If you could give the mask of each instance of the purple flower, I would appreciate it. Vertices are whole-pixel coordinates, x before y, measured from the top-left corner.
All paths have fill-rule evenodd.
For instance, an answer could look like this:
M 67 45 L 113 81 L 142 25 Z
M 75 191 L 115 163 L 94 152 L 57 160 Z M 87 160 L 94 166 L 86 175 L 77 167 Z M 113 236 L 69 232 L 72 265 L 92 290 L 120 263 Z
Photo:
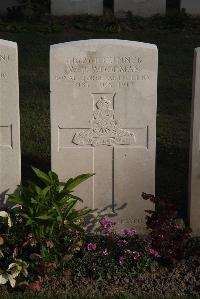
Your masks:
M 137 261 L 142 255 L 142 253 L 137 251 L 134 251 L 133 254 L 133 259 Z
M 130 237 L 135 235 L 137 233 L 135 228 L 126 228 L 128 229 L 124 229 L 124 233 L 125 235 Z
M 158 251 L 153 248 L 149 246 L 148 245 L 147 250 L 148 252 L 155 257 L 158 257 L 156 258 L 161 257 Z
M 90 251 L 95 251 L 97 247 L 95 243 L 89 243 L 87 246 L 87 250 Z
M 100 222 L 101 228 L 104 234 L 108 235 L 112 233 L 113 226 L 116 224 L 110 219 L 105 217 L 101 219 L 100 218 L 99 224 Z

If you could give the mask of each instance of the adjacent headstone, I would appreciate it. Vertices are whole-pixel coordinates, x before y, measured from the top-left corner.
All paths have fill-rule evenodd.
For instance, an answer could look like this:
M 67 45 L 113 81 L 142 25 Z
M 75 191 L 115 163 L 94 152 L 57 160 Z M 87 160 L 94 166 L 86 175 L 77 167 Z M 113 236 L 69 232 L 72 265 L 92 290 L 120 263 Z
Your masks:
M 157 81 L 157 70 L 158 64 L 157 49 L 155 45 L 136 42 L 115 40 L 86 40 L 55 45 L 51 46 L 51 115 L 52 149 L 52 168 L 59 176 L 62 181 L 82 173 L 96 173 L 96 175 L 77 189 L 79 196 L 84 199 L 84 205 L 94 210 L 100 215 L 111 214 L 117 223 L 119 229 L 126 227 L 135 226 L 140 230 L 144 229 L 145 218 L 145 210 L 152 208 L 151 204 L 141 199 L 142 192 L 154 194 L 155 188 L 155 167 L 156 133 Z
M 10 8 L 10 9 L 15 6 L 19 5 L 19 3 L 15 0 L 1 0 L 0 3 L 0 15 L 6 15 L 8 12 L 8 8 Z
M 193 15 L 200 15 L 200 1 L 198 0 L 181 0 L 181 10 L 184 9 L 186 13 Z
M 149 17 L 157 14 L 164 15 L 165 15 L 166 9 L 166 0 L 114 0 L 114 11 L 116 16 L 122 17 L 126 16 L 127 12 L 131 12 L 133 15 L 145 17 Z
M 192 117 L 191 139 L 190 162 L 190 166 L 189 187 L 189 211 L 190 225 L 195 235 L 200 235 L 200 47 L 195 50 L 194 64 L 193 87 Z
M 21 174 L 20 141 L 20 133 L 19 110 L 19 95 L 18 72 L 18 55 L 17 44 L 13 42 L 2 40 L 0 40 L 0 205 L 2 205 L 6 197 L 6 193 L 12 193 L 20 183 Z
M 103 13 L 103 0 L 51 0 L 51 9 L 52 15 L 62 16 L 63 15 L 78 15 L 85 14 L 102 15 Z

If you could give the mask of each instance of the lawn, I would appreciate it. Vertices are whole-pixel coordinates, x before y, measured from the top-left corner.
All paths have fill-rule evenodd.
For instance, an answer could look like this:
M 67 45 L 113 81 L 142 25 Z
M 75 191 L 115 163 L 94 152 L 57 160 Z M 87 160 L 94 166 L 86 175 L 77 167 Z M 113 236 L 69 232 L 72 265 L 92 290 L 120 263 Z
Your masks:
M 156 177 L 156 193 L 162 195 L 167 195 L 174 198 L 178 204 L 181 211 L 182 215 L 186 215 L 188 176 L 190 120 L 192 81 L 192 76 L 193 54 L 194 48 L 200 46 L 200 26 L 197 25 L 195 30 L 191 30 L 190 26 L 183 28 L 157 29 L 150 26 L 138 26 L 130 30 L 117 30 L 113 33 L 105 30 L 81 30 L 81 26 L 68 26 L 67 19 L 62 28 L 57 32 L 53 32 L 43 25 L 26 25 L 29 30 L 21 30 L 23 23 L 18 22 L 16 26 L 11 27 L 12 21 L 7 22 L 5 27 L 1 23 L 0 30 L 0 38 L 14 41 L 18 43 L 19 49 L 20 98 L 21 122 L 22 162 L 23 179 L 28 179 L 31 175 L 30 166 L 33 165 L 45 170 L 50 168 L 50 122 L 49 85 L 49 47 L 53 44 L 75 40 L 90 39 L 114 39 L 125 39 L 157 44 L 159 52 L 158 108 L 157 131 L 157 154 Z M 43 26 L 45 30 L 40 30 Z

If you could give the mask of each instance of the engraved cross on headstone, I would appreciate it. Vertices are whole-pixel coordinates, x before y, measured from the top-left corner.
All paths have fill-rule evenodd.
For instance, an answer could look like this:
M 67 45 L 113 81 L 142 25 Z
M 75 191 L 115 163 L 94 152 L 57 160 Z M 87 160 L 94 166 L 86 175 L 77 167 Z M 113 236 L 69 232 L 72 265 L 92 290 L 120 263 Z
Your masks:
M 92 150 L 92 154 L 93 172 L 97 174 L 93 179 L 93 209 L 95 209 L 95 180 L 98 181 L 97 177 L 101 167 L 104 171 L 103 178 L 107 177 L 107 181 L 111 183 L 110 198 L 112 198 L 112 202 L 110 202 L 110 206 L 112 206 L 112 211 L 115 212 L 115 158 L 115 151 L 120 147 L 127 147 L 136 148 L 134 147 L 148 148 L 148 127 L 142 128 L 120 128 L 115 118 L 114 102 L 115 98 L 115 94 L 111 93 L 92 93 L 93 103 L 93 114 L 90 121 L 92 127 L 88 128 L 64 128 L 59 126 L 58 142 L 59 146 L 59 150 L 66 148 L 78 147 Z

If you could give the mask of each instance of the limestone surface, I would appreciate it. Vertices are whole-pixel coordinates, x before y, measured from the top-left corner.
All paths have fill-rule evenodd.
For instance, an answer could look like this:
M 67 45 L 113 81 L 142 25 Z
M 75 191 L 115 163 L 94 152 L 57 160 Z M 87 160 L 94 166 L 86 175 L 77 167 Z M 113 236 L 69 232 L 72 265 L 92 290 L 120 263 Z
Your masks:
M 200 1 L 198 0 L 181 0 L 181 9 L 184 9 L 186 13 L 193 15 L 200 15 Z
M 57 16 L 64 15 L 78 15 L 85 14 L 102 15 L 103 13 L 103 0 L 51 0 L 51 11 L 52 15 L 59 15 Z
M 200 235 L 200 48 L 195 49 L 194 62 L 193 86 L 192 114 L 191 140 L 190 153 L 190 166 L 189 187 L 189 212 L 190 224 L 194 235 Z
M 0 40 L 0 204 L 2 205 L 6 198 L 6 193 L 12 193 L 20 183 L 21 175 L 21 163 L 20 140 L 20 130 L 19 107 L 19 94 L 18 71 L 18 55 L 17 44 L 13 42 L 2 40 Z
M 132 226 L 143 229 L 145 220 L 145 210 L 153 206 L 140 198 L 143 192 L 154 194 L 155 188 L 156 120 L 157 92 L 157 74 L 158 62 L 157 47 L 154 45 L 136 42 L 117 40 L 86 40 L 55 45 L 51 46 L 51 121 L 52 155 L 52 169 L 58 173 L 61 180 L 84 173 L 95 173 L 94 177 L 77 189 L 78 195 L 84 199 L 84 205 L 94 210 L 95 217 L 101 215 L 112 215 L 120 228 Z M 89 220 L 92 228 L 93 220 Z
M 131 12 L 133 15 L 145 17 L 149 17 L 158 14 L 165 15 L 166 11 L 166 0 L 114 0 L 114 9 L 115 15 L 121 17 L 126 16 L 126 12 Z

